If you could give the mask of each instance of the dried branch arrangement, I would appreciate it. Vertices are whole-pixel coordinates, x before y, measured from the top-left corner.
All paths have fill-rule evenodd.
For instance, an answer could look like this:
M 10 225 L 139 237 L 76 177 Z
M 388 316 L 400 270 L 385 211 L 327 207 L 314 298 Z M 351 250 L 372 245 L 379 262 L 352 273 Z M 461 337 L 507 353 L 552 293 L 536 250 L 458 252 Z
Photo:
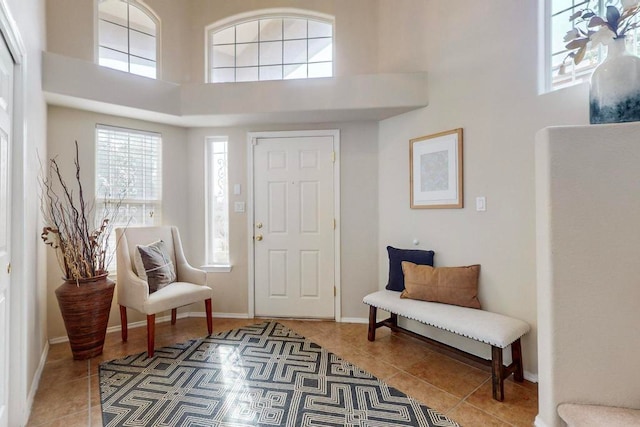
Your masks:
M 112 223 L 119 210 L 120 202 L 106 204 L 102 212 L 102 217 L 93 222 L 94 210 L 94 202 L 87 203 L 80 177 L 80 168 L 78 154 L 78 144 L 76 140 L 75 145 L 75 173 L 76 189 L 72 188 L 63 177 L 56 158 L 48 160 L 46 174 L 41 180 L 42 194 L 41 207 L 46 224 L 41 235 L 45 244 L 51 246 L 56 252 L 58 262 L 65 275 L 65 280 L 75 280 L 96 277 L 107 273 L 106 269 L 113 256 L 114 248 L 110 248 L 108 239 L 113 227 Z M 94 228 L 90 224 L 97 224 Z

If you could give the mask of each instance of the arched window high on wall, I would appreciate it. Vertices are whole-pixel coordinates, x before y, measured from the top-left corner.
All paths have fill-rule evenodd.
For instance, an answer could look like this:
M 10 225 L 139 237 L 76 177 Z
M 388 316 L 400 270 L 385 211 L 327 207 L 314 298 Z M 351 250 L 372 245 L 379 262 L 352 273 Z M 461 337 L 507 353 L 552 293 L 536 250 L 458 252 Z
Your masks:
M 263 13 L 211 25 L 206 29 L 207 45 L 207 82 L 213 83 L 329 77 L 333 77 L 334 27 L 332 18 L 324 16 L 267 12 Z
M 158 21 L 151 10 L 136 0 L 99 0 L 98 7 L 98 61 L 100 65 L 143 76 L 153 78 L 157 78 L 157 37 Z

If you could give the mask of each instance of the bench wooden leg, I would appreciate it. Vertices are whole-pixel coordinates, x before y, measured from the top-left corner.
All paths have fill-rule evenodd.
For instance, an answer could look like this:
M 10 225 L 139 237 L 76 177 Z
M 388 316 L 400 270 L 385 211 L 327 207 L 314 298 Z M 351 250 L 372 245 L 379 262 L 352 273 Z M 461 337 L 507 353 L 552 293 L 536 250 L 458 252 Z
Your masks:
M 391 329 L 395 331 L 397 329 L 398 323 L 398 315 L 395 313 L 390 313 L 390 318 L 389 318 L 391 325 Z
M 369 316 L 368 335 L 368 339 L 369 341 L 373 341 L 375 340 L 376 328 L 377 307 L 373 306 L 370 306 L 369 311 Z
M 492 346 L 492 384 L 493 398 L 498 401 L 504 401 L 504 382 L 503 359 L 502 348 Z
M 171 311 L 171 324 L 174 325 L 176 324 L 177 314 L 177 308 L 173 308 Z
M 512 359 L 515 366 L 514 373 L 514 380 L 518 382 L 524 382 L 523 367 L 522 359 L 521 342 L 519 338 L 511 344 Z

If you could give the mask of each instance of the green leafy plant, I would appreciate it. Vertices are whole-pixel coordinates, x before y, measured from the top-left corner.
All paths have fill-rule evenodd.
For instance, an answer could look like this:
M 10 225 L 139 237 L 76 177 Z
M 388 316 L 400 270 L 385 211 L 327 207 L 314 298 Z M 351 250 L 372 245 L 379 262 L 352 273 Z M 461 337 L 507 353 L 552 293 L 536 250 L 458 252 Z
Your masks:
M 607 45 L 615 39 L 624 38 L 628 31 L 638 27 L 638 23 L 634 18 L 640 11 L 640 0 L 621 0 L 620 8 L 610 4 L 605 7 L 604 16 L 597 15 L 595 7 L 591 7 L 592 1 L 588 2 L 586 8 L 577 11 L 569 18 L 574 24 L 574 28 L 568 31 L 564 38 L 567 49 L 571 51 L 562 63 L 560 73 L 564 73 L 565 61 L 571 58 L 576 65 L 583 60 L 587 51 L 601 44 Z

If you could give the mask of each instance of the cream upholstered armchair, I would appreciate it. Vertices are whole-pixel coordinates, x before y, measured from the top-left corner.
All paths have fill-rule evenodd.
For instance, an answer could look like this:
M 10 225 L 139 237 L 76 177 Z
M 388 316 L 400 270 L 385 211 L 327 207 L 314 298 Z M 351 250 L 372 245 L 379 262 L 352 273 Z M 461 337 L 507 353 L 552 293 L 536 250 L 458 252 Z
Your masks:
M 117 280 L 116 285 L 122 325 L 122 340 L 126 342 L 128 337 L 127 322 L 127 308 L 134 309 L 147 315 L 147 340 L 148 356 L 152 357 L 154 353 L 155 323 L 155 314 L 171 309 L 171 323 L 176 324 L 177 307 L 183 306 L 204 300 L 205 304 L 208 333 L 212 334 L 212 310 L 211 306 L 212 290 L 206 284 L 206 273 L 189 265 L 184 255 L 178 229 L 172 226 L 140 227 L 116 228 L 117 248 Z M 162 240 L 168 266 L 171 262 L 175 271 L 172 283 L 167 284 L 152 293 L 140 257 L 136 260 L 139 244 L 144 247 Z

